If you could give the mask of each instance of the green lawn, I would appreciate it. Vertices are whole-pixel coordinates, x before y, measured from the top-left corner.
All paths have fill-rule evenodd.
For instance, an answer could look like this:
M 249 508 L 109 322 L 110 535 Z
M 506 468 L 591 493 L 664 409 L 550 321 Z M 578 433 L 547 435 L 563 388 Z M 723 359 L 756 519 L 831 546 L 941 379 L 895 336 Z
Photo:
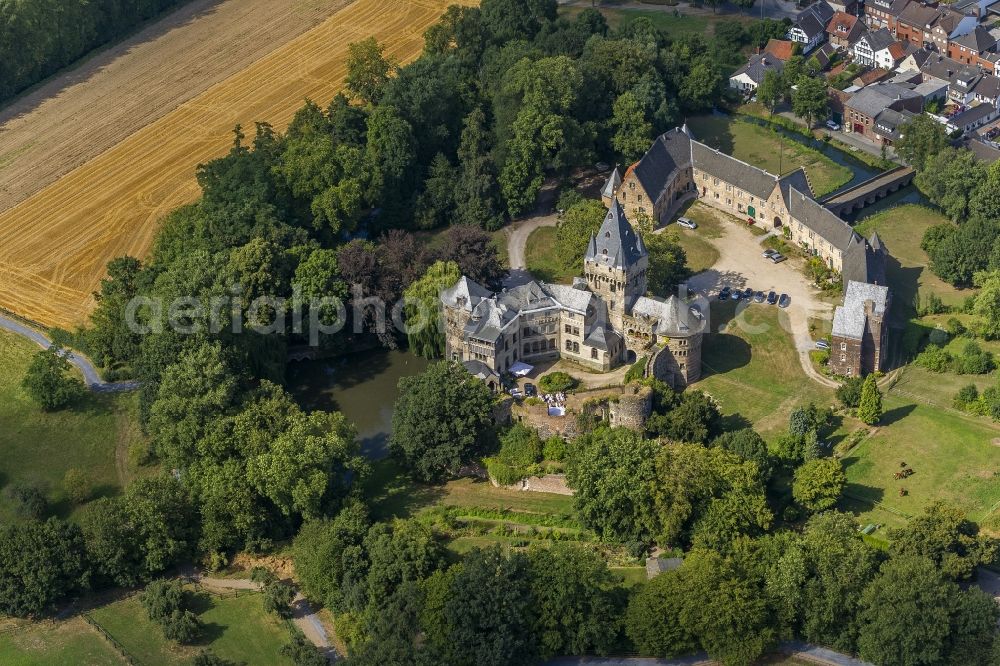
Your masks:
M 919 245 L 927 228 L 934 225 L 949 222 L 944 216 L 928 207 L 912 204 L 907 204 L 885 210 L 865 218 L 856 225 L 856 230 L 867 237 L 876 231 L 884 242 L 891 257 L 887 267 L 887 278 L 893 290 L 893 310 L 897 317 L 908 320 L 915 314 L 914 299 L 917 294 L 936 293 L 947 305 L 959 305 L 970 291 L 957 289 L 934 275 L 928 267 L 929 259 Z
M 705 239 L 714 238 L 720 238 L 723 234 L 721 221 L 703 204 L 694 202 L 679 214 L 689 218 L 698 223 L 698 228 L 693 230 L 687 229 L 672 223 L 668 228 L 678 239 L 687 256 L 687 265 L 693 273 L 698 273 L 714 265 L 720 254 L 713 244 Z
M 849 483 L 844 508 L 858 512 L 862 523 L 873 522 L 897 527 L 935 500 L 941 499 L 959 506 L 972 520 L 984 521 L 1000 500 L 1000 478 L 996 474 L 1000 466 L 1000 430 L 989 422 L 941 408 L 923 404 L 898 393 L 889 393 L 884 402 L 886 413 L 879 428 L 843 458 Z M 904 461 L 915 473 L 905 480 L 895 480 L 892 475 L 899 470 Z M 995 531 L 998 527 L 995 517 L 985 523 Z M 901 486 L 909 492 L 906 496 L 899 496 Z
M 38 484 L 46 493 L 56 514 L 66 516 L 72 513 L 73 508 L 65 497 L 61 485 L 64 474 L 71 467 L 81 468 L 89 474 L 98 494 L 110 494 L 119 491 L 120 482 L 116 467 L 116 446 L 126 450 L 129 444 L 139 437 L 132 414 L 135 406 L 135 396 L 96 396 L 89 394 L 81 404 L 67 410 L 51 413 L 42 412 L 20 386 L 31 356 L 39 350 L 35 345 L 12 334 L 0 331 L 0 485 L 5 487 L 12 483 Z M 13 520 L 12 508 L 0 492 L 0 520 Z
M 702 355 L 703 378 L 692 386 L 710 394 L 719 404 L 723 414 L 733 419 L 738 415 L 744 418 L 766 437 L 771 437 L 787 428 L 788 415 L 794 407 L 812 401 L 821 406 L 833 404 L 833 390 L 816 383 L 804 374 L 789 332 L 785 313 L 773 307 L 752 305 L 741 311 L 741 316 L 732 319 L 736 304 L 729 301 L 712 303 L 713 331 L 704 339 Z M 725 329 L 719 333 L 719 325 L 726 322 Z
M 264 612 L 261 594 L 241 591 L 238 597 L 221 597 L 204 593 L 198 594 L 196 611 L 204 624 L 204 637 L 201 645 L 181 646 L 165 639 L 159 627 L 148 619 L 136 595 L 91 611 L 91 617 L 132 655 L 137 661 L 145 666 L 187 664 L 199 650 L 207 647 L 218 656 L 234 663 L 244 663 L 248 665 L 287 665 L 292 663 L 280 655 L 280 648 L 290 640 L 290 633 L 284 622 Z
M 56 664 L 72 664 L 76 666 L 106 666 L 124 663 L 109 643 L 81 618 L 77 617 L 62 622 L 52 623 L 19 624 L 0 631 L 0 664 L 7 666 L 50 666 Z
M 573 277 L 578 276 L 582 270 L 582 260 L 571 265 L 566 265 L 557 253 L 557 227 L 540 227 L 531 233 L 526 241 L 525 252 L 525 262 L 530 273 L 537 279 L 552 283 L 570 283 Z
M 697 139 L 738 159 L 773 173 L 788 173 L 800 167 L 805 168 L 815 195 L 821 196 L 841 187 L 851 180 L 852 174 L 849 168 L 837 164 L 817 151 L 751 122 L 724 116 L 697 116 L 686 121 Z

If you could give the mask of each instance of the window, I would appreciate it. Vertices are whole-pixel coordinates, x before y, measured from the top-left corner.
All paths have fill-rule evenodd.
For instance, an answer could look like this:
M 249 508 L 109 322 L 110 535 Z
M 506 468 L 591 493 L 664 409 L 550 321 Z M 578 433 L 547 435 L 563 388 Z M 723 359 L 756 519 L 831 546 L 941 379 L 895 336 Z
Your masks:
M 594 359 L 598 359 L 598 351 L 596 348 L 592 348 L 591 351 L 591 358 Z
M 568 324 L 567 323 L 564 327 L 564 331 L 567 335 L 572 333 L 572 327 Z
M 841 345 L 841 351 L 846 351 L 847 349 L 847 344 L 844 342 L 842 342 Z
M 842 361 L 840 362 L 846 362 L 846 354 L 841 354 L 840 360 Z
M 566 351 L 572 351 L 572 341 L 566 339 L 565 343 L 565 347 Z

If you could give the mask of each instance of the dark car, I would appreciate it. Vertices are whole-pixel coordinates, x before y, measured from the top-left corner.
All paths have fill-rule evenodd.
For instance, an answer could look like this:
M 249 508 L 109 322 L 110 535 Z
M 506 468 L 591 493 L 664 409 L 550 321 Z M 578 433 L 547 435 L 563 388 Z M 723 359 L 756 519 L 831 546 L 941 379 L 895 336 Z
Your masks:
M 762 291 L 758 291 L 754 293 L 753 298 L 756 303 L 762 303 L 765 299 L 764 293 Z
M 729 286 L 725 286 L 719 293 L 719 300 L 726 300 L 730 298 L 731 294 L 731 290 Z
M 533 397 L 537 395 L 537 391 L 535 386 L 531 383 L 526 383 L 524 386 L 524 392 L 527 397 Z
M 772 305 L 776 304 L 778 299 L 776 292 L 770 291 L 767 296 L 767 302 Z
M 732 290 L 730 298 L 733 300 L 738 301 L 742 298 L 742 294 L 741 290 L 737 289 L 733 290 Z
M 786 308 L 790 305 L 791 299 L 787 294 L 781 294 L 778 301 L 778 306 L 782 308 Z
M 748 300 L 752 298 L 753 296 L 753 289 L 752 289 L 748 287 L 746 288 L 745 288 L 742 295 L 744 299 Z
M 777 253 L 769 257 L 773 264 L 777 264 L 786 261 L 787 257 L 779 253 Z

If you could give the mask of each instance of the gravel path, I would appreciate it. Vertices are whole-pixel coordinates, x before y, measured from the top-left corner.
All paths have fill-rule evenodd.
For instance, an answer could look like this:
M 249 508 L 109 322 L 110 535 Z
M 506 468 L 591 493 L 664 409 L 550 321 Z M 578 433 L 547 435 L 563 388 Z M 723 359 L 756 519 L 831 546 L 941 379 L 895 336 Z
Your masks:
M 553 227 L 557 225 L 558 218 L 555 214 L 551 214 L 515 221 L 508 229 L 507 249 L 510 272 L 504 283 L 504 287 L 509 289 L 527 283 L 533 279 L 531 275 L 527 270 L 525 254 L 526 242 L 533 231 L 542 227 Z
M 91 361 L 83 355 L 73 352 L 67 352 L 67 358 L 82 374 L 86 385 L 94 392 L 121 392 L 134 390 L 139 387 L 139 383 L 134 381 L 122 382 L 105 382 Z M 43 348 L 47 349 L 52 346 L 51 340 L 45 335 L 37 330 L 10 318 L 0 315 L 0 328 L 26 338 Z

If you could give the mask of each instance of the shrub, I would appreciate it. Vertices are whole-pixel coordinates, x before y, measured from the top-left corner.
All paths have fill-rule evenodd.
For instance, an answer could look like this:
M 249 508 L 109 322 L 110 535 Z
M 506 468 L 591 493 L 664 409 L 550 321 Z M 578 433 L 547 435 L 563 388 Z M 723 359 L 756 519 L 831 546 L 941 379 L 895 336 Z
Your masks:
M 48 512 L 48 502 L 44 494 L 39 487 L 31 484 L 17 483 L 8 487 L 5 492 L 8 499 L 13 505 L 15 513 L 22 518 L 33 519 L 41 519 Z
M 940 297 L 934 293 L 929 293 L 924 296 L 922 304 L 918 308 L 918 312 L 921 316 L 928 315 L 941 314 L 946 312 L 950 309 L 946 306 L 945 306 Z
M 955 407 L 961 409 L 965 409 L 969 406 L 979 401 L 979 393 L 977 388 L 973 383 L 960 388 L 954 399 Z
M 856 408 L 860 402 L 861 390 L 864 378 L 857 376 L 846 379 L 836 390 L 836 398 L 846 407 L 852 409 Z
M 955 317 L 950 317 L 945 324 L 947 332 L 953 337 L 958 337 L 964 335 L 967 331 L 967 329 L 962 322 Z
M 990 372 L 995 368 L 995 364 L 992 353 L 984 350 L 975 342 L 969 340 L 966 344 L 961 355 L 955 359 L 955 371 L 961 374 L 985 374 Z
M 643 379 L 645 373 L 645 369 L 648 357 L 644 356 L 638 359 L 627 371 L 624 378 L 624 383 L 626 384 Z
M 542 443 L 536 431 L 521 424 L 516 424 L 501 437 L 501 445 L 500 450 L 496 456 L 484 460 L 489 474 L 500 485 L 510 485 L 529 475 L 529 471 L 542 459 Z
M 86 472 L 78 468 L 71 468 L 66 471 L 63 480 L 63 489 L 69 499 L 75 504 L 82 504 L 91 498 L 93 491 L 93 482 Z
M 47 411 L 63 409 L 81 398 L 86 390 L 82 381 L 71 374 L 71 367 L 63 349 L 53 345 L 49 349 L 39 352 L 32 358 L 23 380 L 22 385 L 31 398 Z
M 915 358 L 915 363 L 919 366 L 934 372 L 943 373 L 952 366 L 953 359 L 950 353 L 941 347 L 935 344 L 930 344 Z
M 577 380 L 565 372 L 557 371 L 542 376 L 539 381 L 539 386 L 544 392 L 549 393 L 561 392 L 569 390 L 576 387 L 578 383 Z
M 567 451 L 567 445 L 565 440 L 556 434 L 546 439 L 543 445 L 542 456 L 543 460 L 554 461 L 560 462 L 565 460 Z
M 180 581 L 157 580 L 149 584 L 140 596 L 140 603 L 146 611 L 149 619 L 159 624 L 166 638 L 181 643 L 191 643 L 197 640 L 201 634 L 202 624 L 198 617 L 187 607 L 187 596 Z

